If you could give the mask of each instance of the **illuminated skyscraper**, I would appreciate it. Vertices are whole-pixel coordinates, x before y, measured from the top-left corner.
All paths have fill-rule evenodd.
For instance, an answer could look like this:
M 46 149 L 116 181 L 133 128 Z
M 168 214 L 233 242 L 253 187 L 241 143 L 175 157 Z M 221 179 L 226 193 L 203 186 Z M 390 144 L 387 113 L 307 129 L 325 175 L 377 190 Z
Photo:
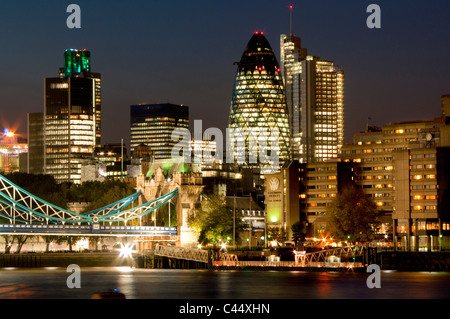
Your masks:
M 335 66 L 333 62 L 321 60 L 317 57 L 309 56 L 301 62 L 301 72 L 300 107 L 301 121 L 300 126 L 301 146 L 300 153 L 302 162 L 320 162 L 337 157 L 343 145 L 344 139 L 344 72 L 342 67 Z
M 80 183 L 82 160 L 92 158 L 95 147 L 101 147 L 101 77 L 99 73 L 90 73 L 90 52 L 71 49 L 65 51 L 65 62 L 64 69 L 60 69 L 60 78 L 46 78 L 44 89 L 45 102 L 44 107 L 44 173 L 53 175 L 58 182 L 69 182 Z
M 286 89 L 286 101 L 289 114 L 292 158 L 303 163 L 319 162 L 336 157 L 343 144 L 344 138 L 344 75 L 343 68 L 335 66 L 332 61 L 325 61 L 313 56 L 307 56 L 307 50 L 301 47 L 301 39 L 291 34 L 289 35 L 282 34 L 280 38 L 281 68 Z
M 301 111 L 300 107 L 301 99 L 301 62 L 307 57 L 307 49 L 301 47 L 301 38 L 295 36 L 291 34 L 289 35 L 282 34 L 280 38 L 280 49 L 281 71 L 283 76 L 286 93 L 286 102 L 288 110 L 291 141 L 291 151 L 292 159 L 300 161 L 302 156 L 301 153 Z
M 173 146 L 179 142 L 172 139 L 172 133 L 175 128 L 184 128 L 189 129 L 189 106 L 170 104 L 166 104 L 154 104 L 132 105 L 130 111 L 130 131 L 131 139 L 130 146 L 132 150 L 141 144 L 144 144 L 150 147 L 156 160 L 163 159 L 170 159 Z
M 281 70 L 286 90 L 286 100 L 289 116 L 292 158 L 302 163 L 322 162 L 329 159 L 336 158 L 343 144 L 344 138 L 344 75 L 343 68 L 335 66 L 332 61 L 325 61 L 316 56 L 307 56 L 307 50 L 301 47 L 301 38 L 292 34 L 292 20 L 293 6 L 290 4 L 290 33 L 280 35 Z
M 241 133 L 234 134 L 233 143 L 245 143 L 243 148 L 237 147 L 237 151 L 233 151 L 234 158 L 239 162 L 239 157 L 243 158 L 242 166 L 263 169 L 267 163 L 261 160 L 260 154 L 266 152 L 261 144 L 268 141 L 267 148 L 278 155 L 278 162 L 281 167 L 290 157 L 290 145 L 288 115 L 286 104 L 284 87 L 280 68 L 272 48 L 262 32 L 256 32 L 249 41 L 238 65 L 232 97 L 229 121 L 229 128 Z M 250 157 L 251 151 L 258 155 L 257 161 L 253 161 Z M 253 133 L 253 139 L 257 139 L 258 144 L 252 144 L 251 137 Z M 265 132 L 268 136 L 258 135 L 258 132 Z

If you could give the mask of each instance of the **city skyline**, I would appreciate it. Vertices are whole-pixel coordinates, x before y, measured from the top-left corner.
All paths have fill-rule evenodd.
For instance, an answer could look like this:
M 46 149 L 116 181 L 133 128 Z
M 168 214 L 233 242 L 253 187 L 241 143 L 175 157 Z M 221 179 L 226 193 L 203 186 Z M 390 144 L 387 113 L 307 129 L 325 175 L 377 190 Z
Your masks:
M 94 69 L 102 73 L 103 80 L 102 97 L 102 144 L 129 141 L 129 105 L 144 103 L 173 103 L 190 105 L 190 123 L 197 119 L 204 121 L 204 127 L 226 128 L 236 68 L 233 63 L 239 60 L 243 48 L 254 31 L 263 31 L 280 61 L 279 35 L 289 31 L 289 5 L 293 4 L 293 33 L 300 37 L 309 54 L 333 61 L 344 67 L 346 75 L 345 130 L 345 143 L 351 142 L 353 134 L 364 130 L 370 116 L 371 124 L 380 126 L 391 121 L 426 119 L 439 116 L 440 95 L 449 93 L 448 73 L 450 66 L 446 59 L 450 45 L 442 40 L 448 37 L 450 26 L 444 15 L 449 4 L 443 1 L 428 3 L 416 1 L 401 1 L 394 4 L 378 0 L 382 12 L 382 28 L 377 31 L 366 27 L 368 0 L 355 4 L 348 1 L 304 4 L 299 1 L 273 3 L 268 1 L 244 4 L 235 2 L 220 3 L 206 2 L 186 3 L 174 2 L 170 4 L 135 2 L 130 5 L 123 1 L 95 2 L 77 1 L 81 8 L 81 29 L 68 29 L 65 23 L 68 15 L 65 10 L 69 2 L 58 3 L 53 0 L 44 4 L 25 1 L 23 5 L 7 4 L 0 15 L 2 23 L 2 37 L 6 44 L 2 61 L 0 122 L 0 126 L 18 130 L 19 135 L 26 133 L 26 113 L 41 112 L 43 105 L 43 78 L 52 76 L 63 64 L 63 50 L 74 48 L 91 50 Z M 116 123 L 121 120 L 125 124 L 117 127 Z

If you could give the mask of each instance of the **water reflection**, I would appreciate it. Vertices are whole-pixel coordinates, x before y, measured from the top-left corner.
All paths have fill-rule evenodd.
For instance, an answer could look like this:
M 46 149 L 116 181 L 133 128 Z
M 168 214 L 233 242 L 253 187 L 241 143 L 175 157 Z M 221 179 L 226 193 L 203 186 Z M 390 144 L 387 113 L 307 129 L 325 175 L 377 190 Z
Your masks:
M 365 283 L 370 274 L 349 272 L 343 273 L 311 273 L 299 271 L 290 272 L 234 271 L 178 270 L 134 269 L 126 266 L 117 268 L 81 268 L 81 289 L 68 289 L 65 281 L 69 275 L 63 268 L 26 270 L 22 269 L 0 269 L 0 299 L 30 299 L 35 298 L 44 299 L 48 298 L 71 299 L 89 298 L 96 292 L 118 289 L 129 299 L 374 299 L 378 298 L 389 299 L 443 299 L 447 297 L 450 280 L 450 273 L 410 272 L 401 272 L 383 271 L 381 275 L 381 289 L 369 289 Z

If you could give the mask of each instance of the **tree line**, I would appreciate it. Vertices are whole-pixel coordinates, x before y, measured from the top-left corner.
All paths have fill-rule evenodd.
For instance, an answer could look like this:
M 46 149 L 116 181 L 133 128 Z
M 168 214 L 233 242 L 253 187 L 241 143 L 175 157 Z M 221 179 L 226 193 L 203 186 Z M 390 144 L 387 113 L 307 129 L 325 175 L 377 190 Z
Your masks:
M 44 236 L 39 236 L 44 240 L 46 247 L 45 252 L 49 252 L 51 251 L 50 247 L 53 243 L 58 244 L 67 244 L 69 252 L 73 252 L 73 248 L 79 240 L 88 240 L 91 247 L 95 247 L 94 251 L 100 250 L 100 246 L 104 241 L 105 237 L 81 236 L 59 235 L 46 235 Z M 22 248 L 26 241 L 35 235 L 3 235 L 1 236 L 4 240 L 4 253 L 7 254 L 15 253 L 18 254 L 21 252 Z M 16 245 L 14 250 L 14 244 Z
M 85 212 L 91 211 L 98 208 L 102 207 L 126 197 L 136 192 L 134 188 L 129 184 L 125 182 L 114 180 L 107 180 L 103 182 L 97 181 L 91 181 L 80 184 L 68 183 L 57 183 L 53 176 L 42 174 L 32 174 L 16 172 L 2 175 L 13 183 L 37 197 L 62 208 L 67 209 L 68 202 L 90 202 L 89 206 L 85 208 Z

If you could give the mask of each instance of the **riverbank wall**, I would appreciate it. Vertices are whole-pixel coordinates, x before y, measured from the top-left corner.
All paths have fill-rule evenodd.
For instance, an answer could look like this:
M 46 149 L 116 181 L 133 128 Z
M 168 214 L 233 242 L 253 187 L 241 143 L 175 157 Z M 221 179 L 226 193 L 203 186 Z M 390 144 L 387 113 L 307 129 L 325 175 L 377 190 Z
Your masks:
M 29 253 L 30 254 L 0 254 L 0 268 L 16 267 L 21 268 L 59 267 L 67 267 L 72 264 L 75 264 L 81 267 L 114 267 L 131 266 L 134 261 L 129 258 L 122 258 L 116 253 L 37 253 L 33 254 Z
M 450 271 L 450 252 L 377 252 L 376 262 L 382 270 L 414 271 Z

